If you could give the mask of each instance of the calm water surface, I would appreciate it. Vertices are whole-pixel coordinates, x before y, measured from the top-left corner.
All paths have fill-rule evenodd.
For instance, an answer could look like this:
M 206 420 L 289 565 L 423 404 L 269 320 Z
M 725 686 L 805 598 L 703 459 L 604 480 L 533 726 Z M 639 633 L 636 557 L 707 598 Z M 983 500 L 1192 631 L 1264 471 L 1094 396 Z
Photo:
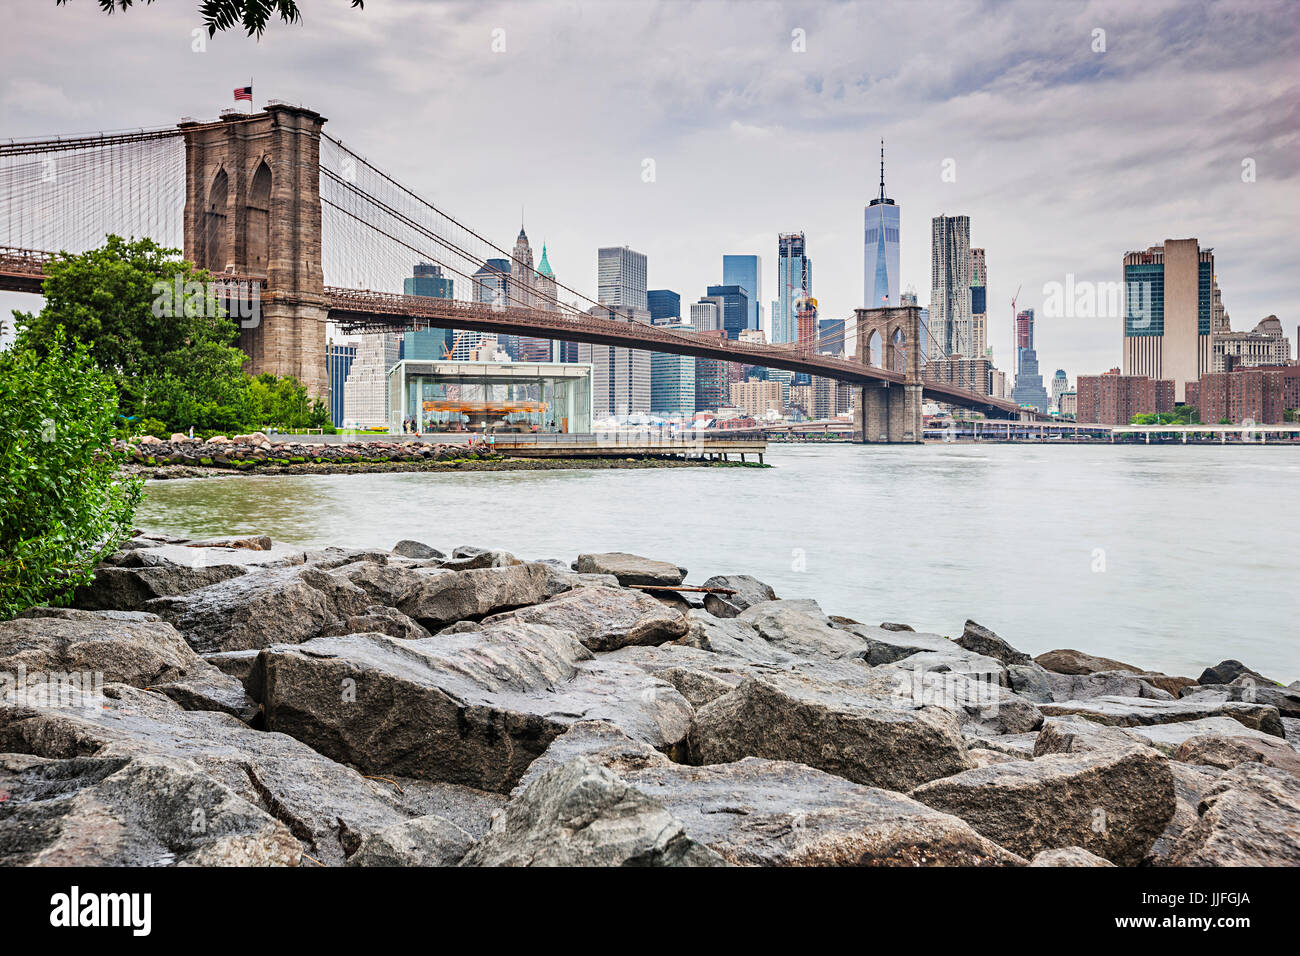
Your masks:
M 690 568 L 689 583 L 722 572 L 748 572 L 772 584 L 781 597 L 813 597 L 827 610 L 866 622 L 897 621 L 955 637 L 970 616 L 1030 653 L 1072 646 L 1149 668 L 1194 676 L 1222 658 L 1234 658 L 1285 682 L 1300 678 L 1300 593 L 1298 589 L 1300 449 L 1275 447 L 959 446 L 935 444 L 918 447 L 769 446 L 770 469 L 670 469 L 219 478 L 152 482 L 137 521 L 141 527 L 194 536 L 258 532 L 299 545 L 389 546 L 410 537 L 447 550 L 462 543 L 504 548 L 522 556 L 571 558 L 583 551 L 625 550 L 673 561 Z

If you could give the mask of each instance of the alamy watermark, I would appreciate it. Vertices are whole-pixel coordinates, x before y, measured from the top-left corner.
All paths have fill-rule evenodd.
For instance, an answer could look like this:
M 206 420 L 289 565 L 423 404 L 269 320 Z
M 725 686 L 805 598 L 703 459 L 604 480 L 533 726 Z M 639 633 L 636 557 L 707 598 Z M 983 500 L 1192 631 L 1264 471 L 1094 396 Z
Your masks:
M 1148 282 L 1096 282 L 1076 279 L 1074 273 L 1067 273 L 1064 282 L 1051 281 L 1044 284 L 1042 292 L 1043 299 L 1042 312 L 1046 318 L 1126 318 L 1132 328 L 1144 328 L 1150 326 L 1152 315 L 1152 285 Z
M 193 317 L 216 317 L 225 314 L 239 322 L 240 328 L 257 328 L 260 324 L 260 283 L 245 280 L 185 281 L 178 275 L 170 282 L 159 280 L 153 283 L 151 290 L 155 297 L 152 304 L 153 315 L 157 318 L 169 318 L 183 315 Z
M 953 711 L 976 711 L 983 717 L 996 717 L 1001 699 L 1000 675 L 992 672 L 959 672 L 932 670 L 922 666 L 915 666 L 905 670 L 898 678 L 894 690 L 894 702 L 900 707 L 921 706 L 937 706 Z
M 19 664 L 14 672 L 0 672 L 0 699 L 9 705 L 96 711 L 102 710 L 105 702 L 103 672 L 83 671 L 28 672 L 25 665 Z

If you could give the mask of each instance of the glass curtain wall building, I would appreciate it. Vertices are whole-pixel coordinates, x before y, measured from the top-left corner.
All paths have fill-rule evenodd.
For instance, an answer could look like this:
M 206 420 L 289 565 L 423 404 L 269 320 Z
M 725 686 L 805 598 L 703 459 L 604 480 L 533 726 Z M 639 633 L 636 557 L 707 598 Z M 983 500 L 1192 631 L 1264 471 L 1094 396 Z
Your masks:
M 899 302 L 900 224 L 900 207 L 886 195 L 884 177 L 884 145 L 882 139 L 879 193 L 864 210 L 864 307 L 869 309 L 898 306 Z
M 724 255 L 722 286 L 737 285 L 744 289 L 749 301 L 749 317 L 747 327 L 751 329 L 761 329 L 759 309 L 761 300 L 761 268 L 760 257 L 756 255 Z
M 390 404 L 389 434 L 401 434 L 417 425 L 421 432 L 568 433 L 590 433 L 592 429 L 591 365 L 571 363 L 498 363 L 402 360 L 388 374 Z

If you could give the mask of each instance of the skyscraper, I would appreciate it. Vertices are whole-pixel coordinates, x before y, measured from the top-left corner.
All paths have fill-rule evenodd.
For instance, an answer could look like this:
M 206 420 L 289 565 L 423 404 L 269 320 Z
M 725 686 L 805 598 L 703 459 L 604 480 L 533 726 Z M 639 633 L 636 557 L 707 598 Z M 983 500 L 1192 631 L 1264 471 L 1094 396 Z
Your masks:
M 720 359 L 695 357 L 695 406 L 697 411 L 707 411 L 714 412 L 728 404 L 728 367 L 730 363 Z M 725 339 L 725 334 L 720 328 L 711 330 L 696 329 L 704 334 Z
M 553 297 L 555 285 L 549 264 L 543 259 L 547 275 L 542 275 L 534 266 L 533 253 L 525 230 L 522 226 L 512 251 L 508 285 L 508 305 L 513 308 L 554 309 Z M 520 361 L 550 361 L 552 357 L 552 345 L 549 339 L 526 336 L 505 336 L 502 343 L 513 359 Z
M 1184 403 L 1186 383 L 1197 381 L 1212 368 L 1212 317 L 1215 311 L 1214 250 L 1200 248 L 1196 238 L 1180 240 L 1168 240 L 1143 252 L 1128 252 L 1123 261 L 1126 302 L 1124 332 L 1123 374 L 1143 376 L 1174 381 L 1176 403 Z
M 1049 410 L 1059 414 L 1061 412 L 1060 403 L 1060 396 L 1064 393 L 1069 390 L 1068 381 L 1068 377 L 1063 369 L 1057 369 L 1051 381 Z
M 971 315 L 969 216 L 940 216 L 932 219 L 932 261 L 931 270 L 932 288 L 929 325 L 931 336 L 929 357 L 933 359 L 959 355 L 971 357 L 973 342 Z
M 651 354 L 651 412 L 656 415 L 688 418 L 695 413 L 696 359 L 691 356 L 655 352 Z M 669 328 L 694 331 L 690 326 L 677 323 L 657 323 L 667 324 Z
M 864 235 L 864 308 L 896 307 L 899 302 L 899 258 L 900 208 L 892 199 L 886 197 L 884 177 L 884 144 L 882 139 L 881 150 L 879 195 L 868 203 L 864 211 L 865 228 Z
M 806 253 L 805 237 L 803 233 L 779 234 L 778 241 L 778 299 L 773 302 L 769 340 L 770 344 L 780 344 L 795 341 L 797 329 L 794 305 L 799 298 L 812 295 L 812 264 Z
M 981 248 L 971 249 L 971 285 L 970 289 L 971 303 L 972 338 L 972 358 L 982 358 L 989 357 L 987 350 L 987 279 L 985 259 L 985 250 Z
M 721 285 L 707 287 L 707 297 L 720 299 L 722 306 L 722 326 L 728 339 L 737 340 L 741 331 L 747 328 L 750 314 L 749 303 L 744 287 L 737 285 Z
M 651 314 L 651 321 L 655 324 L 668 324 L 681 318 L 680 305 L 680 295 L 672 290 L 659 289 L 647 291 L 648 308 Z
M 510 307 L 531 308 L 534 304 L 534 294 L 535 274 L 532 250 L 524 228 L 521 226 L 512 254 L 510 274 L 510 288 L 509 303 Z
M 723 255 L 722 285 L 740 285 L 745 291 L 749 300 L 748 328 L 757 329 L 761 327 L 760 317 L 761 287 L 761 263 L 758 255 Z
M 344 419 L 344 384 L 357 353 L 357 345 L 353 343 L 337 343 L 330 341 L 327 346 L 327 358 L 330 387 L 330 410 L 332 423 L 337 427 L 342 426 Z
M 722 331 L 723 302 L 720 297 L 710 297 L 706 296 L 691 305 L 690 314 L 690 323 L 695 330 L 702 332 Z
M 360 337 L 355 358 L 350 367 L 344 386 L 344 401 L 343 418 L 346 425 L 365 427 L 389 427 L 389 399 L 388 372 L 401 358 L 402 335 L 394 333 L 368 333 Z
M 624 247 L 603 247 L 598 250 L 598 301 L 605 305 L 628 306 L 648 311 L 647 282 L 647 257 L 643 254 Z
M 450 299 L 454 297 L 454 280 L 443 277 L 441 265 L 421 262 L 414 266 L 412 276 L 403 279 L 403 291 L 405 295 Z M 445 350 L 449 349 L 456 338 L 457 330 L 447 329 L 427 329 L 405 334 L 406 342 L 411 342 L 424 353 L 420 357 L 441 359 Z
M 578 362 L 592 364 L 593 415 L 596 419 L 649 413 L 651 409 L 651 353 L 647 351 L 586 343 L 578 343 Z M 629 307 L 616 309 L 594 306 L 587 312 L 600 318 L 649 323 L 648 310 Z
M 1034 309 L 1027 309 L 1020 312 L 1017 316 L 1016 336 L 1017 340 L 1017 368 L 1012 396 L 1012 400 L 1022 406 L 1031 406 L 1042 412 L 1046 412 L 1049 404 L 1048 395 L 1043 385 L 1034 344 Z

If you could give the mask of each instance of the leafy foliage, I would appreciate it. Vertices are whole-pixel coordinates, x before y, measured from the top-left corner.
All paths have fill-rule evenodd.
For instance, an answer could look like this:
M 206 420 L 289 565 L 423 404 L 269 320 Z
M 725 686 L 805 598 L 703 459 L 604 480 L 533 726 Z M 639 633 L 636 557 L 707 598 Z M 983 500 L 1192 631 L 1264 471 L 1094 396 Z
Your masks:
M 302 21 L 301 13 L 295 0 L 200 0 L 199 9 L 209 36 L 241 24 L 249 36 L 261 37 L 268 22 L 273 15 L 278 15 L 283 22 L 291 25 Z M 133 6 L 134 0 L 97 0 L 102 11 L 110 15 L 116 10 L 125 11 Z M 363 9 L 365 0 L 350 0 L 353 9 Z M 56 5 L 65 5 L 68 0 L 56 0 Z M 154 0 L 144 0 L 145 5 L 151 5 Z
M 78 255 L 62 255 L 51 264 L 44 286 L 45 306 L 39 314 L 16 313 L 22 346 L 44 355 L 50 348 L 79 342 L 89 346 L 96 365 L 115 381 L 119 414 L 126 420 L 152 419 L 173 429 L 226 434 L 272 425 L 283 427 L 328 427 L 330 419 L 323 403 L 308 400 L 305 388 L 295 380 L 263 376 L 255 382 L 242 369 L 248 357 L 236 346 L 239 328 L 206 293 L 208 274 L 179 258 L 179 250 L 163 248 L 148 238 L 129 240 L 109 235 L 103 247 Z
M 1175 406 L 1173 412 L 1153 413 L 1141 413 L 1131 416 L 1130 424 L 1139 425 L 1158 425 L 1173 424 L 1186 425 L 1199 423 L 1199 410 L 1195 405 L 1182 404 Z
M 93 567 L 129 536 L 134 510 L 140 496 L 140 481 L 121 477 L 112 444 L 117 424 L 116 397 L 112 379 L 97 369 L 85 345 L 65 347 L 60 335 L 44 354 L 17 346 L 0 353 L 0 620 L 34 605 L 66 601 L 75 587 L 90 580 Z
M 273 427 L 284 430 L 299 428 L 316 428 L 333 431 L 328 408 L 322 400 L 309 398 L 305 387 L 291 377 L 278 378 L 269 374 L 262 374 L 253 379 L 250 386 L 251 397 L 256 409 L 256 421 L 259 427 Z

